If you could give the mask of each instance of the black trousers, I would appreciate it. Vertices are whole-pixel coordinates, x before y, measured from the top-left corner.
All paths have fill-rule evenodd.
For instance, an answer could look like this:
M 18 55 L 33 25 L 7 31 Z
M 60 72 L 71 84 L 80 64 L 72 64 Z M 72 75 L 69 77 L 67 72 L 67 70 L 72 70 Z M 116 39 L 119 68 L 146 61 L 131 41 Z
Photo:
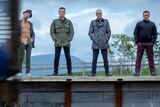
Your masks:
M 93 58 L 92 65 L 92 69 L 91 73 L 96 74 L 97 61 L 99 53 L 99 49 L 93 49 Z M 103 57 L 105 72 L 107 74 L 109 74 L 109 70 L 108 61 L 108 54 L 107 49 L 101 49 L 101 52 Z
M 54 73 L 58 74 L 59 61 L 62 47 L 55 47 L 55 52 L 54 65 Z M 72 67 L 70 53 L 70 47 L 63 47 L 66 59 L 67 65 L 67 67 L 68 73 L 72 73 Z

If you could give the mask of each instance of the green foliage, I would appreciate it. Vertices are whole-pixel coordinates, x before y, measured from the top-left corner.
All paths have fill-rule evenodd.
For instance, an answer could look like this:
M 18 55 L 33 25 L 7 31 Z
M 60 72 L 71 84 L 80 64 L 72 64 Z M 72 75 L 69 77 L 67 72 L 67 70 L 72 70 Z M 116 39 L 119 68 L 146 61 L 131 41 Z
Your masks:
M 147 67 L 143 67 L 141 70 L 141 75 L 144 76 L 149 76 L 150 74 L 149 68 Z
M 113 40 L 113 42 L 111 44 L 111 48 L 115 48 L 116 50 L 116 52 L 111 52 L 113 53 L 117 53 L 117 55 L 119 55 L 122 59 L 131 60 L 135 60 L 136 56 L 137 47 L 134 40 L 133 36 L 129 36 L 125 34 L 115 34 L 111 36 Z M 157 41 L 154 45 L 154 54 L 155 58 L 158 58 L 159 60 L 160 56 L 160 41 Z M 147 55 L 145 51 L 144 56 L 144 57 L 142 58 L 147 59 Z
M 154 45 L 154 52 L 155 58 L 160 58 L 160 41 L 157 41 Z
M 124 59 L 132 59 L 132 61 L 135 57 L 136 45 L 135 47 L 136 44 L 134 42 L 134 38 L 129 36 L 125 34 L 114 34 L 113 36 L 112 34 L 113 42 L 111 43 L 111 47 L 113 47 L 117 49 L 118 53 L 118 54 L 120 57 L 124 57 Z

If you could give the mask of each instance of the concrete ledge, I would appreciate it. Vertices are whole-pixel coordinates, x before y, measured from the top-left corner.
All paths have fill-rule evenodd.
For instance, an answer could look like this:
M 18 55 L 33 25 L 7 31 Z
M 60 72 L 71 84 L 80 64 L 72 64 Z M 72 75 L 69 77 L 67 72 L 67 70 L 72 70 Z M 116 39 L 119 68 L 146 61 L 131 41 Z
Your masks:
M 109 76 L 111 77 L 99 76 L 92 77 L 86 76 L 38 76 L 28 77 L 22 76 L 24 77 L 20 77 L 14 76 L 16 77 L 12 77 L 8 79 L 8 81 L 12 81 L 17 80 L 21 82 L 66 82 L 67 79 L 71 79 L 73 83 L 74 82 L 108 82 L 106 81 L 111 82 L 115 82 L 119 80 L 121 80 L 125 82 L 125 81 L 127 82 L 128 81 L 132 82 L 133 80 L 133 82 L 140 81 L 144 82 L 147 81 L 160 81 L 160 76 L 137 76 L 139 77 L 131 76 Z
M 5 94 L 9 95 L 10 97 L 13 93 L 17 93 L 11 88 L 14 87 L 18 88 L 19 94 L 19 103 L 20 107 L 76 107 L 106 107 L 106 105 L 110 107 L 151 107 L 151 106 L 155 107 L 159 107 L 160 103 L 160 76 L 141 76 L 137 77 L 131 76 L 112 76 L 108 77 L 102 76 L 91 77 L 87 76 L 51 76 L 41 76 L 37 77 L 12 77 L 7 80 L 12 82 L 6 82 L 6 84 L 12 84 L 12 87 L 4 87 L 1 88 L 0 95 Z M 72 79 L 72 84 L 71 81 L 67 81 L 67 79 Z M 19 80 L 15 82 L 13 82 L 15 80 Z M 8 89 L 8 91 L 5 90 Z

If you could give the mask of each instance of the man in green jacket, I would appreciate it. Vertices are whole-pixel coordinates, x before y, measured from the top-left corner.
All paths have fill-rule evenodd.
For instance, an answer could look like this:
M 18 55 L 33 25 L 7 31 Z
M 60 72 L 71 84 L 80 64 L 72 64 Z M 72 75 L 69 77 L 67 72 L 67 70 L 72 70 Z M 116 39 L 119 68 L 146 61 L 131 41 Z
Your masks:
M 73 26 L 71 21 L 65 17 L 66 11 L 67 10 L 63 7 L 60 7 L 59 10 L 59 18 L 54 20 L 53 21 L 50 27 L 50 34 L 52 39 L 55 43 L 55 50 L 54 67 L 54 71 L 53 75 L 56 76 L 58 75 L 58 71 L 59 61 L 61 50 L 63 47 L 65 55 L 67 64 L 68 75 L 71 76 L 72 76 L 72 69 L 70 53 L 70 42 L 71 42 L 73 38 L 74 32 Z

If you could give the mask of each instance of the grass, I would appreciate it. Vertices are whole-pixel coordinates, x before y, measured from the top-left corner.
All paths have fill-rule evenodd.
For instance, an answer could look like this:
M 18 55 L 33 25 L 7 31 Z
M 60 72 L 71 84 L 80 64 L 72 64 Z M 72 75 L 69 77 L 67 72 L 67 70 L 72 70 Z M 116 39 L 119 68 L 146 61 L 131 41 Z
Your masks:
M 132 72 L 131 68 L 125 68 L 127 69 L 123 69 L 122 72 L 122 76 L 133 76 L 133 70 Z M 150 72 L 148 67 L 142 67 L 141 70 L 140 74 L 141 73 L 140 75 L 143 76 L 150 76 Z M 116 69 L 112 69 L 114 70 L 109 73 L 113 76 L 120 76 L 120 68 L 114 68 Z M 81 72 L 73 72 L 73 76 L 83 76 L 83 71 Z M 105 76 L 105 72 L 103 71 L 98 71 L 96 74 L 96 76 Z M 85 74 L 85 76 L 89 76 L 90 72 L 91 71 L 86 71 Z M 67 73 L 62 73 L 64 74 L 59 74 L 59 76 L 67 76 Z M 47 75 L 50 76 L 52 75 Z

